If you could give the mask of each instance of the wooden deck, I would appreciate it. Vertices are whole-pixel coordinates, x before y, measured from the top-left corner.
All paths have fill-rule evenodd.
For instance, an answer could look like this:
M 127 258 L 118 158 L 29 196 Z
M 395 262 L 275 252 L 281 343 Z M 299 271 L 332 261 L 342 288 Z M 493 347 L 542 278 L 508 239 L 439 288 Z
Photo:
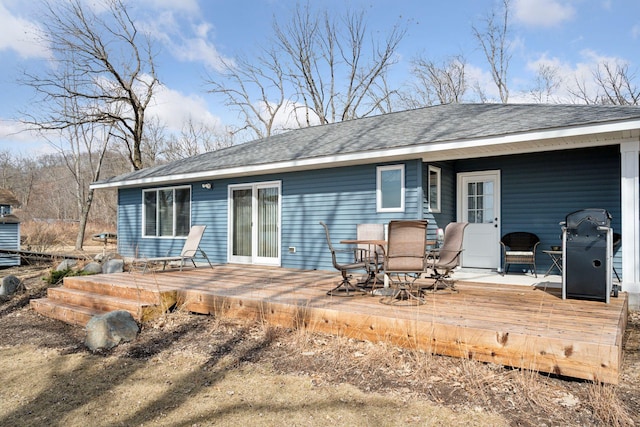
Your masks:
M 183 308 L 198 313 L 258 319 L 274 324 L 374 341 L 385 341 L 438 354 L 472 359 L 520 368 L 609 383 L 617 383 L 622 362 L 622 339 L 626 325 L 628 305 L 627 294 L 623 292 L 609 304 L 572 299 L 561 300 L 559 289 L 549 290 L 526 286 L 458 282 L 459 294 L 429 294 L 426 305 L 403 307 L 383 305 L 376 296 L 336 297 L 327 296 L 326 291 L 332 287 L 340 275 L 332 271 L 304 271 L 252 266 L 222 265 L 215 267 L 153 273 L 125 273 L 67 278 L 59 292 L 75 293 L 74 289 L 100 289 L 120 299 L 124 291 L 131 298 L 149 302 L 155 298 L 166 306 L 174 300 Z M 45 302 L 39 300 L 32 303 L 35 309 L 46 315 Z M 95 303 L 92 309 L 104 311 L 109 307 Z M 90 314 L 90 309 L 83 318 L 75 318 L 75 323 L 83 323 Z M 63 299 L 68 298 L 49 294 L 49 298 Z M 138 318 L 145 318 L 138 308 Z

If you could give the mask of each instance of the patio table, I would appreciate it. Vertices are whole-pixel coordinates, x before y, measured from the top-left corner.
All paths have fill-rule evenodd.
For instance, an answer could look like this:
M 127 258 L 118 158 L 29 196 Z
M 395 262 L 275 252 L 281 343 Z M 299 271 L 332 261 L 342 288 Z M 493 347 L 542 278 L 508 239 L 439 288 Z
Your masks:
M 349 244 L 364 245 L 368 245 L 370 252 L 373 247 L 379 247 L 383 253 L 383 257 L 386 248 L 387 242 L 386 240 L 370 239 L 348 239 L 339 241 L 342 244 Z M 388 289 L 389 285 L 388 278 L 383 271 L 379 270 L 377 264 L 373 270 L 367 268 L 368 272 L 368 276 L 364 283 L 364 284 L 368 284 L 373 283 L 374 287 L 377 282 L 378 284 L 378 279 L 377 275 L 381 273 L 383 274 L 383 287 Z
M 543 250 L 542 252 L 547 254 L 552 260 L 552 264 L 547 271 L 544 276 L 548 276 L 554 267 L 558 269 L 559 273 L 562 274 L 562 264 L 563 250 Z

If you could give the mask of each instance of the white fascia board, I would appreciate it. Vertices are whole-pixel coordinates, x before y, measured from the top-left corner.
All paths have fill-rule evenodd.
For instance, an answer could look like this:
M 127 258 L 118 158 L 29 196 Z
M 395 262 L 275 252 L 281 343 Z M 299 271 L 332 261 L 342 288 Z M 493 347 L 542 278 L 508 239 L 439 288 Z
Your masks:
M 255 165 L 226 168 L 200 172 L 113 182 L 100 184 L 91 184 L 91 189 L 138 187 L 182 183 L 203 180 L 210 180 L 241 176 L 249 176 L 270 173 L 278 173 L 334 167 L 370 163 L 372 158 L 379 162 L 422 157 L 432 153 L 490 146 L 500 147 L 509 144 L 531 141 L 560 139 L 581 136 L 603 134 L 614 132 L 622 132 L 640 129 L 640 120 L 591 125 L 496 136 L 485 138 L 437 142 L 381 150 L 352 153 Z

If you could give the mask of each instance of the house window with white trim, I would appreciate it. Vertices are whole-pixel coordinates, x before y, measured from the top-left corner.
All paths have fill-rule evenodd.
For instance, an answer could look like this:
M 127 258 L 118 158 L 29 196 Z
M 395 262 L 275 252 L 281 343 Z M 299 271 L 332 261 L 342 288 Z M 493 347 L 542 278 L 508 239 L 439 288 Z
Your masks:
M 437 213 L 441 213 L 441 169 L 437 167 L 433 166 L 428 166 L 429 178 L 428 186 L 429 194 L 429 204 L 430 212 Z
M 191 189 L 188 185 L 184 187 L 173 187 L 145 190 L 143 192 L 143 237 L 184 237 L 188 235 L 190 228 L 191 206 Z
M 377 200 L 377 212 L 404 212 L 405 206 L 405 190 L 404 165 L 392 165 L 390 166 L 379 166 L 377 169 L 377 186 L 376 190 Z

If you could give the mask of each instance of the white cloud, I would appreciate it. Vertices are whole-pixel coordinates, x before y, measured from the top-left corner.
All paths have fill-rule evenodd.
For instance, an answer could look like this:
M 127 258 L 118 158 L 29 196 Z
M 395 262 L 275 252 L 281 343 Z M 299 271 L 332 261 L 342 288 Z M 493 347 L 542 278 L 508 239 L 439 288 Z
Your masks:
M 605 62 L 611 64 L 626 64 L 625 60 L 621 58 L 601 55 L 592 50 L 584 50 L 580 52 L 581 59 L 575 63 L 564 62 L 556 57 L 549 58 L 544 54 L 535 60 L 531 61 L 527 63 L 527 69 L 534 74 L 543 64 L 556 70 L 557 76 L 561 81 L 559 91 L 553 96 L 557 101 L 566 103 L 577 102 L 581 102 L 571 92 L 571 90 L 579 92 L 583 90 L 591 97 L 598 93 L 599 88 L 593 77 L 593 71 L 601 64 Z M 511 102 L 516 102 L 515 99 L 510 99 Z M 582 87 L 578 90 L 577 84 Z
M 223 62 L 232 63 L 231 59 L 223 57 L 219 52 L 212 40 L 214 27 L 208 22 L 193 20 L 190 16 L 186 17 L 182 14 L 172 10 L 165 10 L 154 15 L 152 20 L 141 23 L 142 28 L 147 31 L 156 39 L 161 41 L 175 58 L 183 62 L 199 62 L 204 63 L 206 67 L 219 71 L 223 69 Z
M 516 0 L 513 4 L 516 19 L 527 26 L 536 27 L 550 27 L 555 26 L 565 21 L 572 19 L 575 14 L 575 9 L 570 5 L 560 0 Z
M 50 154 L 55 151 L 51 144 L 37 132 L 28 130 L 26 125 L 18 121 L 0 118 L 0 150 L 5 150 L 16 154 L 29 153 L 30 156 L 44 154 Z M 53 133 L 50 136 L 52 140 L 57 139 Z
M 148 107 L 147 112 L 149 115 L 158 117 L 162 123 L 166 125 L 169 132 L 179 132 L 185 123 L 190 119 L 195 123 L 202 123 L 212 128 L 221 127 L 221 123 L 220 119 L 209 112 L 207 105 L 204 99 L 197 95 L 186 95 L 165 86 L 158 86 L 154 95 L 154 103 Z
M 37 25 L 23 18 L 14 15 L 6 8 L 4 4 L 0 3 L 0 28 L 3 28 L 0 32 L 0 51 L 7 50 L 12 50 L 16 52 L 23 58 L 42 57 L 48 57 L 47 48 L 38 42 L 37 33 L 40 31 Z

